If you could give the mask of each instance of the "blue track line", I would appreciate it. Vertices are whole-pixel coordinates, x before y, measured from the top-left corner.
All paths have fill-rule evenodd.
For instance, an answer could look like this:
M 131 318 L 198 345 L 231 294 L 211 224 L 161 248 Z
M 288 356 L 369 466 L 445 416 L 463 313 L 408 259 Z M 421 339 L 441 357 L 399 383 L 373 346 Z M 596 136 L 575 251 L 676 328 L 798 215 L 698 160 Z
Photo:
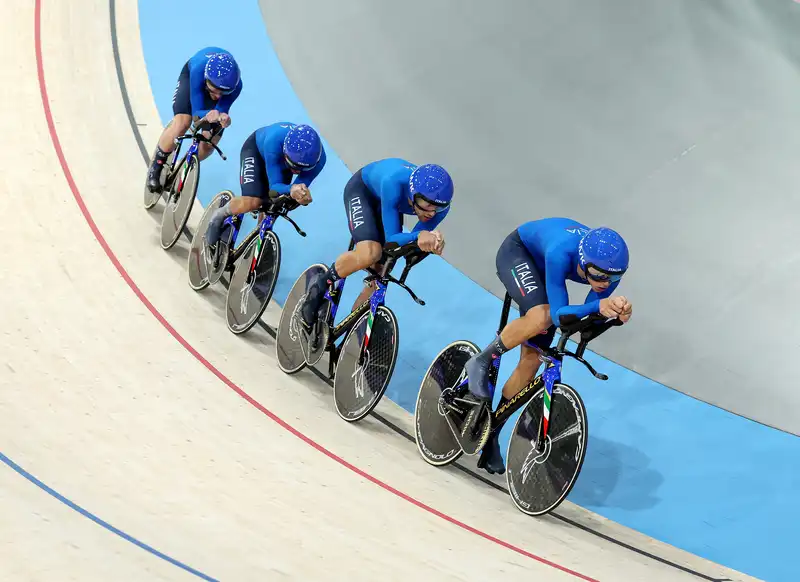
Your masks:
M 53 497 L 98 525 L 155 556 L 172 564 L 197 577 L 210 582 L 219 582 L 215 579 L 165 554 L 133 537 L 98 517 L 59 493 L 17 464 L 0 451 L 0 460 L 20 475 Z

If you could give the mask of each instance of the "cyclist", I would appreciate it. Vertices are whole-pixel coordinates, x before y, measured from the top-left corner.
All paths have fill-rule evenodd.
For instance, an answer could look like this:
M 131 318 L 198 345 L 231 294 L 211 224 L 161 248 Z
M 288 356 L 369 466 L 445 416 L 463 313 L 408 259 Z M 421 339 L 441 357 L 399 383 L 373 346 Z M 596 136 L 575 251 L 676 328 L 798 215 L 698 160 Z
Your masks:
M 370 163 L 357 171 L 350 179 L 344 189 L 344 204 L 351 236 L 355 244 L 354 250 L 342 253 L 328 269 L 310 281 L 306 300 L 302 308 L 302 323 L 307 334 L 314 328 L 317 314 L 326 289 L 339 279 L 376 264 L 381 259 L 384 245 L 391 242 L 403 245 L 416 240 L 422 251 L 441 255 L 445 245 L 444 236 L 435 229 L 448 214 L 454 192 L 453 180 L 445 169 L 435 164 L 416 165 L 400 158 L 389 158 Z M 353 310 L 366 300 L 376 287 L 373 283 L 364 287 L 353 305 Z M 402 232 L 402 215 L 417 216 L 418 222 L 410 232 Z
M 232 124 L 229 114 L 231 106 L 241 93 L 242 85 L 239 67 L 231 53 L 217 47 L 208 47 L 199 51 L 188 60 L 181 71 L 173 96 L 173 118 L 163 131 L 159 139 L 155 156 L 148 170 L 147 184 L 150 191 L 154 192 L 160 188 L 160 177 L 163 165 L 175 147 L 174 140 L 184 134 L 194 122 L 219 123 L 222 129 L 213 139 L 214 144 L 219 143 L 224 129 Z M 207 158 L 214 150 L 209 144 L 200 143 L 198 155 L 200 160 Z M 205 132 L 206 137 L 210 137 L 209 133 Z
M 251 212 L 280 199 L 293 209 L 300 205 L 308 205 L 312 200 L 309 188 L 314 179 L 320 174 L 326 163 L 326 155 L 318 133 L 308 125 L 297 125 L 287 122 L 279 122 L 257 129 L 245 141 L 240 152 L 240 176 L 241 196 L 233 199 L 215 211 L 210 220 L 205 237 L 212 262 L 216 259 L 216 245 L 220 237 L 222 225 L 226 217 Z
M 627 244 L 616 231 L 605 227 L 591 229 L 573 220 L 565 218 L 545 218 L 524 223 L 505 238 L 496 255 L 497 275 L 519 308 L 520 318 L 509 323 L 485 349 L 467 362 L 468 388 L 474 398 L 490 407 L 495 388 L 489 384 L 488 372 L 498 356 L 521 345 L 520 361 L 504 386 L 498 408 L 521 391 L 536 374 L 540 366 L 540 348 L 550 347 L 562 317 L 569 315 L 581 318 L 591 314 L 597 314 L 627 322 L 632 314 L 632 305 L 625 296 L 612 296 L 628 267 L 629 255 Z M 478 465 L 489 472 L 502 474 L 505 470 L 497 438 L 498 430 L 483 449 Z M 583 305 L 569 305 L 566 280 L 591 286 Z

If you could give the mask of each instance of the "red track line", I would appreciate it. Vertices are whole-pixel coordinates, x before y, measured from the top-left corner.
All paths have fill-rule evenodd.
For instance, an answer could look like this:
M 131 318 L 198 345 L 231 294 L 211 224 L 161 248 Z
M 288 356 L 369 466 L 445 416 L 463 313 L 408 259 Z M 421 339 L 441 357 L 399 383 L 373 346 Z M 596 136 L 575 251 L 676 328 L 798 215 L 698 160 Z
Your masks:
M 89 211 L 73 178 L 61 146 L 55 126 L 46 89 L 41 42 L 41 10 L 42 0 L 35 0 L 35 46 L 38 76 L 43 108 L 52 142 L 63 172 L 77 204 L 96 239 L 116 269 L 134 293 L 153 315 L 176 340 L 214 375 L 231 389 L 253 406 L 290 433 L 329 458 L 385 490 L 414 505 L 458 527 L 519 554 L 588 582 L 599 582 L 596 580 L 534 554 L 466 524 L 404 493 L 348 462 L 290 425 L 258 402 L 228 378 L 196 350 L 164 317 L 148 299 L 124 268 L 102 234 Z

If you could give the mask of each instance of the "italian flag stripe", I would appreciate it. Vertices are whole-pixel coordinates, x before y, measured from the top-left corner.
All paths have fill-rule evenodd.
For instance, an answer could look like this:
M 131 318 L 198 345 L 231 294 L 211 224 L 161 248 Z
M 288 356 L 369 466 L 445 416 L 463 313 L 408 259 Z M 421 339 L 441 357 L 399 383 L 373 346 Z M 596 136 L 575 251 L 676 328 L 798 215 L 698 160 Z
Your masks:
M 365 341 L 365 348 L 369 343 L 371 335 L 371 331 L 373 324 L 373 316 L 371 311 L 370 310 L 368 317 L 367 323 L 367 327 Z

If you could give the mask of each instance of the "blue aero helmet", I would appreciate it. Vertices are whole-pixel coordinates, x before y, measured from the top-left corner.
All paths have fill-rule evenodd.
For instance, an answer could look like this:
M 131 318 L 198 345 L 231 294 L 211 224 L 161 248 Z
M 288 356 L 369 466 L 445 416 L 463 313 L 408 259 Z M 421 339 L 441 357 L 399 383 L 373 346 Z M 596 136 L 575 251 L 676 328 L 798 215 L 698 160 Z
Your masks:
M 320 138 L 318 134 L 311 126 L 303 124 L 293 126 L 286 135 L 283 142 L 283 152 L 289 170 L 296 174 L 314 168 L 321 158 L 322 152 L 322 147 Z
M 620 280 L 629 267 L 629 251 L 626 243 L 620 234 L 608 227 L 600 227 L 591 230 L 581 238 L 578 249 L 579 259 L 579 264 L 588 277 L 596 281 L 606 281 L 615 282 Z M 599 272 L 590 274 L 588 270 L 590 267 Z
M 409 190 L 412 200 L 415 204 L 420 199 L 436 207 L 435 213 L 439 213 L 449 209 L 454 193 L 454 187 L 452 179 L 448 172 L 441 166 L 434 164 L 425 164 L 414 169 L 409 179 Z
M 240 71 L 238 65 L 235 60 L 230 54 L 224 53 L 216 53 L 211 55 L 205 66 L 204 75 L 206 81 L 224 95 L 231 94 L 236 88 L 240 80 Z

